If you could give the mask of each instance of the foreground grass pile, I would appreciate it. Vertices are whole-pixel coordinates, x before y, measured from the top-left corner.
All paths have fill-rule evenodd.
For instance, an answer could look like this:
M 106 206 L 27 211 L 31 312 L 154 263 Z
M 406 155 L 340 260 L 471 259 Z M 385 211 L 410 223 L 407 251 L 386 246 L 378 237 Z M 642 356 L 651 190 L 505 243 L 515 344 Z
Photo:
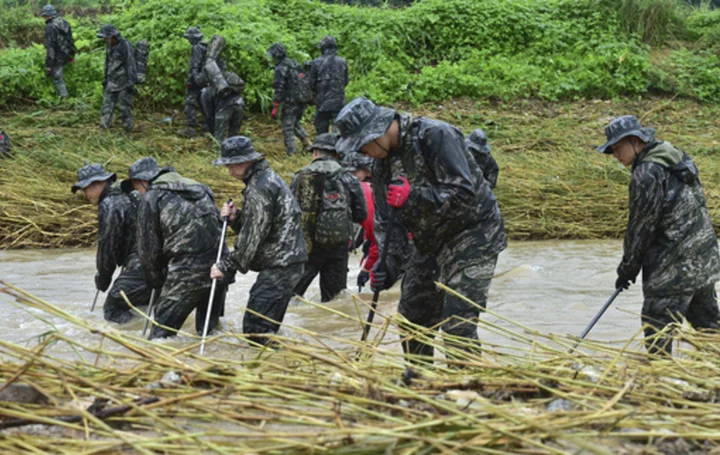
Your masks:
M 4 403 L 0 410 L 0 447 L 6 453 L 115 453 L 119 452 L 181 454 L 210 453 L 374 453 L 390 449 L 394 453 L 477 453 L 592 454 L 706 453 L 717 447 L 720 436 L 716 407 L 720 362 L 714 338 L 682 329 L 678 336 L 689 345 L 673 360 L 650 359 L 646 354 L 586 341 L 574 355 L 567 354 L 571 339 L 545 335 L 510 321 L 511 330 L 480 321 L 481 328 L 502 335 L 508 345 L 485 345 L 482 357 L 451 349 L 454 360 L 407 371 L 397 347 L 398 316 L 380 319 L 367 346 L 351 340 L 339 340 L 293 327 L 278 351 L 249 349 L 241 336 L 222 332 L 209 340 L 206 358 L 198 355 L 199 341 L 179 349 L 111 329 L 97 331 L 88 323 L 1 281 L 0 289 L 23 304 L 75 324 L 74 337 L 54 330 L 26 347 L 0 341 L 0 382 L 33 385 L 42 396 L 41 405 Z M 54 344 L 69 344 L 78 354 L 73 363 L 53 356 Z M 325 308 L 330 318 L 343 318 L 360 329 L 360 319 Z M 232 347 L 233 358 L 212 357 L 219 345 Z M 90 343 L 78 342 L 78 332 L 94 333 Z M 437 350 L 444 351 L 441 341 L 434 341 Z
M 644 123 L 657 128 L 659 137 L 684 148 L 698 164 L 712 219 L 720 224 L 720 144 L 715 133 L 720 127 L 720 108 L 684 100 L 654 99 L 639 101 L 593 101 L 570 103 L 545 103 L 529 101 L 498 103 L 464 101 L 422 105 L 412 113 L 442 119 L 457 125 L 466 133 L 480 126 L 488 132 L 501 172 L 496 192 L 510 237 L 515 239 L 582 238 L 620 237 L 626 226 L 629 172 L 612 158 L 596 154 L 593 148 L 604 140 L 603 128 L 611 116 L 634 112 Z M 145 155 L 155 156 L 161 164 L 172 164 L 181 173 L 212 186 L 219 204 L 228 197 L 238 198 L 242 184 L 231 179 L 224 168 L 212 168 L 211 163 L 216 154 L 215 147 L 206 137 L 187 139 L 179 137 L 166 114 L 139 115 L 137 133 L 130 139 L 117 130 L 107 135 L 96 126 L 98 113 L 87 105 L 77 104 L 72 110 L 52 109 L 6 113 L 5 127 L 13 139 L 14 157 L 0 162 L 0 248 L 90 246 L 95 242 L 96 210 L 69 191 L 76 178 L 76 172 L 86 159 L 102 163 L 125 179 L 129 164 Z M 284 153 L 279 126 L 260 116 L 248 120 L 243 128 L 259 150 L 267 155 L 274 169 L 289 182 L 295 171 L 311 160 L 307 153 L 288 159 Z

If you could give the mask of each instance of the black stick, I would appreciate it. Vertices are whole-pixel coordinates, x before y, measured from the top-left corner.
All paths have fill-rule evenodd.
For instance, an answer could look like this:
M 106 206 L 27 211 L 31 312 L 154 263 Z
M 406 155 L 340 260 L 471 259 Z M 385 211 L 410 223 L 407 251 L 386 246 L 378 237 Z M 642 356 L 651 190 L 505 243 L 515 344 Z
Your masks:
M 395 217 L 395 209 L 391 207 L 389 217 L 388 215 L 387 227 L 381 253 L 380 262 L 382 268 L 385 270 L 388 252 L 388 248 L 390 245 L 390 239 Z M 381 290 L 374 290 L 371 308 L 366 323 L 363 328 L 363 334 L 362 332 L 361 342 L 365 342 L 368 336 L 370 328 L 374 318 Z
M 585 338 L 616 298 L 623 290 L 623 288 L 619 286 L 612 295 L 606 302 L 600 310 L 595 316 L 590 323 L 581 334 L 579 339 L 570 350 L 569 353 L 572 353 L 579 344 Z

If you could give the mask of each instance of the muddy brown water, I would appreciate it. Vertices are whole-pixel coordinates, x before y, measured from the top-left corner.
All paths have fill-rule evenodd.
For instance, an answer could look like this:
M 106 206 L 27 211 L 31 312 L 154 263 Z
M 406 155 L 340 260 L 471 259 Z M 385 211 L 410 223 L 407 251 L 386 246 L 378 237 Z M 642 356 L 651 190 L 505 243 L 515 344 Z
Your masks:
M 621 256 L 622 247 L 620 240 L 600 241 L 567 241 L 513 242 L 500 256 L 489 298 L 489 309 L 505 317 L 543 333 L 579 335 L 612 292 L 617 264 Z M 58 306 L 72 315 L 86 319 L 99 328 L 112 326 L 102 319 L 103 293 L 94 312 L 89 312 L 95 292 L 93 278 L 95 271 L 94 250 L 86 249 L 60 250 L 0 251 L 0 278 Z M 0 336 L 3 340 L 32 346 L 36 337 L 51 330 L 56 329 L 81 342 L 92 343 L 94 335 L 61 319 L 17 303 L 7 295 L 0 293 Z M 590 338 L 620 345 L 638 335 L 640 328 L 641 288 L 639 284 L 622 293 L 590 334 Z M 359 339 L 360 329 L 358 324 L 322 309 L 293 299 L 289 307 L 281 335 L 302 337 L 291 326 L 304 328 L 334 338 Z M 229 291 L 221 330 L 236 333 L 242 332 L 242 318 L 249 290 L 255 279 L 255 273 L 238 274 L 236 284 Z M 380 314 L 391 314 L 396 310 L 399 286 L 381 295 Z M 328 305 L 338 311 L 351 315 L 357 312 L 351 293 L 347 292 Z M 481 327 L 479 336 L 486 342 L 503 346 L 513 344 L 505 337 Z M 237 356 L 236 349 L 226 345 L 213 345 L 209 349 L 214 357 Z M 129 334 L 139 335 L 142 329 L 142 321 L 138 320 L 123 326 L 114 326 Z M 358 271 L 359 255 L 351 256 L 348 284 L 354 284 Z M 319 303 L 320 295 L 316 279 L 304 297 Z M 69 347 L 58 346 L 53 348 L 54 354 L 70 359 L 76 356 Z M 511 324 L 491 315 L 484 315 L 483 319 L 511 329 Z M 165 342 L 179 346 L 191 341 L 183 336 Z M 185 330 L 193 331 L 194 315 L 184 325 Z M 395 335 L 389 334 L 386 341 L 392 342 Z M 630 349 L 641 349 L 635 341 Z M 370 301 L 370 292 L 361 294 Z

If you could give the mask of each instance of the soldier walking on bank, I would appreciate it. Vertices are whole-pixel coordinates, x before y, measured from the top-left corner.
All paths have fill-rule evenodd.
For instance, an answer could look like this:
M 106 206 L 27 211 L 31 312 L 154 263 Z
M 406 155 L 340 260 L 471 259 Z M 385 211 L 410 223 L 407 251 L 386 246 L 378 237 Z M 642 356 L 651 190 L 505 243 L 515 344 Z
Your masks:
M 655 336 L 670 324 L 686 318 L 694 328 L 717 330 L 720 316 L 714 286 L 720 277 L 720 256 L 717 239 L 706 206 L 706 201 L 696 165 L 688 155 L 668 142 L 655 139 L 655 129 L 642 127 L 636 117 L 629 115 L 614 119 L 605 129 L 607 142 L 598 148 L 599 152 L 611 154 L 625 166 L 631 166 L 632 173 L 629 191 L 629 212 L 628 225 L 625 235 L 622 261 L 618 267 L 615 288 L 628 288 L 642 268 L 644 301 L 642 309 L 642 321 L 645 327 L 646 347 L 650 353 L 672 355 L 671 333 Z
M 475 305 L 446 293 L 441 300 L 428 300 L 417 298 L 421 294 L 407 295 L 405 285 L 398 311 L 411 322 L 428 328 L 442 321 L 442 329 L 446 334 L 471 340 L 455 343 L 446 337 L 445 345 L 478 353 L 480 347 L 476 325 L 480 310 L 486 306 L 488 292 L 498 255 L 507 245 L 503 222 L 496 200 L 479 167 L 465 147 L 462 132 L 447 123 L 422 117 L 414 118 L 391 109 L 377 106 L 366 98 L 358 98 L 346 105 L 335 120 L 341 136 L 336 146 L 341 153 L 362 153 L 376 159 L 373 175 L 373 190 L 375 198 L 375 234 L 382 252 L 385 235 L 391 235 L 390 260 L 386 263 L 379 262 L 373 267 L 371 285 L 375 290 L 388 289 L 398 277 L 402 251 L 408 237 L 401 232 L 388 232 L 388 223 L 392 209 L 397 223 L 409 229 L 416 249 L 423 257 L 436 262 L 439 281 L 471 300 Z M 413 340 L 402 340 L 406 353 L 431 355 L 433 349 Z M 429 276 L 434 274 L 433 267 L 418 260 Z M 405 276 L 415 273 L 406 269 Z M 432 280 L 425 287 L 433 287 Z
M 123 38 L 115 26 L 111 24 L 106 24 L 100 30 L 96 37 L 105 39 L 106 45 L 106 55 L 103 83 L 104 95 L 101 111 L 100 127 L 107 130 L 110 126 L 114 108 L 117 104 L 126 132 L 131 132 L 133 124 L 132 117 L 132 101 L 137 75 L 137 71 L 133 47 L 127 39 Z
M 368 213 L 361 182 L 335 160 L 337 135 L 333 132 L 319 135 L 310 147 L 313 153 L 313 162 L 302 168 L 295 176 L 291 184 L 291 189 L 302 210 L 301 222 L 309 255 L 304 274 L 294 289 L 295 294 L 302 296 L 317 275 L 320 274 L 321 302 L 328 302 L 337 296 L 347 285 L 347 278 L 349 254 L 349 245 L 352 240 L 352 224 L 364 222 Z
M 201 42 L 203 35 L 197 27 L 189 27 L 184 35 L 191 45 L 191 55 L 189 65 L 189 72 L 186 84 L 186 94 L 184 104 L 184 111 L 187 124 L 188 132 L 193 136 L 198 125 L 197 120 L 197 110 L 200 106 L 200 94 L 203 87 L 207 85 L 207 82 L 203 76 L 202 69 L 205 59 L 207 47 L 206 43 Z
M 153 158 L 145 157 L 130 165 L 128 180 L 123 182 L 123 188 L 126 192 L 132 187 L 143 195 L 139 208 L 137 225 L 139 251 L 147 282 L 154 288 L 163 288 L 155 307 L 155 322 L 170 329 L 154 326 L 150 335 L 151 339 L 175 336 L 191 312 L 197 309 L 195 322 L 197 333 L 202 334 L 212 284 L 207 271 L 215 261 L 221 238 L 222 222 L 210 188 L 196 181 L 183 177 L 171 168 L 160 169 Z M 218 282 L 208 331 L 213 330 L 224 310 L 224 301 L 228 280 Z
M 281 109 L 281 126 L 287 155 L 292 155 L 296 152 L 295 135 L 299 138 L 305 146 L 310 146 L 308 135 L 300 121 L 306 106 L 299 101 L 299 84 L 298 76 L 301 72 L 298 62 L 288 57 L 284 45 L 275 42 L 268 50 L 266 54 L 273 59 L 275 66 L 273 88 L 274 88 L 273 105 L 271 116 L 273 120 L 277 119 L 278 109 Z
M 71 26 L 67 21 L 57 15 L 57 11 L 53 6 L 48 4 L 43 7 L 40 14 L 45 21 L 45 44 L 46 50 L 45 69 L 47 73 L 52 79 L 60 98 L 65 98 L 69 96 L 63 76 L 63 70 L 66 63 L 74 61 L 74 56 L 76 51 Z
M 128 323 L 133 317 L 130 308 L 119 292 L 123 291 L 134 306 L 143 306 L 149 303 L 151 288 L 146 284 L 144 272 L 137 252 L 136 218 L 140 195 L 134 191 L 125 194 L 115 182 L 117 174 L 105 172 L 101 164 L 87 164 L 78 171 L 78 182 L 72 186 L 72 193 L 81 190 L 86 199 L 98 208 L 98 243 L 96 259 L 97 271 L 95 278 L 96 288 L 104 293 L 110 286 L 116 266 L 123 270 L 115 280 L 105 301 L 103 309 L 105 320 L 117 323 Z
M 264 345 L 269 343 L 267 335 L 277 333 L 283 320 L 295 286 L 303 273 L 303 266 L 308 258 L 302 229 L 300 225 L 300 209 L 288 186 L 271 168 L 264 156 L 256 151 L 248 137 L 236 136 L 226 139 L 221 146 L 221 157 L 214 161 L 214 165 L 225 165 L 231 177 L 244 181 L 246 186 L 242 193 L 243 206 L 239 214 L 234 203 L 224 205 L 221 213 L 223 217 L 228 217 L 231 228 L 238 234 L 234 249 L 226 258 L 208 268 L 212 279 L 231 277 L 238 271 L 244 274 L 251 270 L 259 272 L 256 281 L 250 291 L 243 323 L 243 331 L 251 342 Z
M 337 56 L 338 45 L 334 37 L 326 35 L 318 45 L 323 55 L 312 61 L 309 79 L 309 85 L 315 94 L 316 108 L 316 114 L 314 122 L 317 134 L 328 133 L 331 122 L 333 123 L 337 115 L 345 104 L 345 88 L 349 82 L 347 61 L 342 57 Z

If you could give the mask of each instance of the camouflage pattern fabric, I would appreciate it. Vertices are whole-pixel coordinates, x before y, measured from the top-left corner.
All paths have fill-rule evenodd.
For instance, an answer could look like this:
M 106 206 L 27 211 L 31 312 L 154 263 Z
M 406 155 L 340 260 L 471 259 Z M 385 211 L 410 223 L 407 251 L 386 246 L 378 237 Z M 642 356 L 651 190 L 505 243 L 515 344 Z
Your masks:
M 487 137 L 484 131 L 477 129 L 466 137 L 465 144 L 482 171 L 483 176 L 488 182 L 493 190 L 496 186 L 499 172 L 499 168 L 495 159 L 491 154 L 491 149 L 487 141 Z
M 304 142 L 308 140 L 308 134 L 300 122 L 305 109 L 305 106 L 295 105 L 283 105 L 281 112 L 281 126 L 286 153 L 290 156 L 296 152 L 296 148 L 295 137 Z
M 685 317 L 696 330 L 705 329 L 717 331 L 720 313 L 718 309 L 715 286 L 711 284 L 690 293 L 663 296 L 645 297 L 642 310 L 642 321 L 645 326 L 644 330 L 646 346 L 649 352 L 655 354 L 672 354 L 672 338 L 670 332 L 665 336 L 657 336 L 658 333 L 668 325 L 675 322 L 680 323 Z
M 10 156 L 11 144 L 9 136 L 2 130 L 0 130 L 0 159 L 6 158 Z
M 210 87 L 204 87 L 200 93 L 200 105 L 205 124 L 207 131 L 212 133 L 214 131 L 215 117 L 215 91 Z
M 335 200 L 344 201 L 346 213 L 345 215 L 347 231 L 345 246 L 350 242 L 352 235 L 352 223 L 361 223 L 367 216 L 367 208 L 361 183 L 351 173 L 346 170 L 333 158 L 329 156 L 323 156 L 316 159 L 310 164 L 302 168 L 294 177 L 290 187 L 302 210 L 301 221 L 308 251 L 312 253 L 317 242 L 318 221 L 332 224 L 336 221 L 320 215 L 325 205 L 324 197 L 328 188 L 332 186 L 338 188 L 342 194 Z M 318 247 L 338 246 L 319 243 Z M 324 230 L 332 229 L 332 226 L 327 226 Z
M 214 104 L 213 134 L 216 140 L 221 143 L 226 138 L 238 135 L 241 127 L 245 109 L 245 104 L 241 94 L 233 93 L 228 96 L 222 97 L 216 97 Z
M 205 58 L 207 43 L 200 42 L 200 37 L 196 38 L 188 38 L 192 45 L 188 78 L 186 83 L 187 87 L 184 106 L 184 110 L 187 126 L 193 128 L 197 127 L 197 113 L 196 109 L 200 107 L 200 97 L 202 88 L 206 85 L 202 79 L 202 69 Z
M 105 92 L 120 92 L 133 87 L 137 78 L 137 71 L 132 43 L 118 34 L 116 45 L 106 45 L 106 55 L 103 85 Z
M 45 31 L 45 43 L 46 51 L 45 68 L 51 68 L 50 75 L 57 90 L 60 97 L 67 97 L 68 93 L 63 76 L 63 65 L 69 61 L 75 54 L 75 48 L 70 23 L 59 17 L 54 17 L 46 22 Z
M 259 159 L 247 170 L 243 179 L 246 186 L 242 194 L 243 206 L 235 221 L 231 224 L 231 228 L 238 234 L 234 250 L 217 265 L 224 274 L 233 274 L 235 270 L 246 274 L 249 270 L 258 271 L 275 268 L 282 268 L 306 262 L 308 258 L 303 233 L 300 224 L 300 209 L 287 185 L 270 167 L 269 163 L 264 159 Z
M 200 102 L 201 90 L 196 90 L 187 87 L 184 102 L 184 113 L 186 118 L 186 122 L 187 126 L 191 128 L 195 128 L 198 126 L 197 119 L 197 109 L 201 106 Z
M 324 48 L 322 56 L 312 61 L 309 77 L 309 84 L 315 94 L 316 106 L 316 113 L 315 124 L 318 134 L 327 132 L 330 124 L 345 104 L 345 88 L 349 82 L 347 62 L 344 58 L 337 56 L 337 47 Z
M 273 101 L 284 106 L 291 106 L 299 104 L 296 101 L 298 96 L 297 91 L 298 89 L 295 77 L 296 72 L 301 72 L 300 67 L 297 61 L 286 56 L 275 61 L 277 61 L 274 73 L 273 89 L 274 89 Z
M 666 142 L 654 141 L 647 145 L 634 159 L 629 194 L 629 213 L 628 226 L 625 236 L 623 257 L 618 269 L 618 276 L 633 280 L 642 268 L 644 297 L 661 297 L 669 295 L 691 294 L 698 290 L 714 283 L 720 279 L 720 257 L 716 236 L 706 206 L 706 202 L 696 166 L 688 155 Z
M 121 91 L 110 91 L 106 87 L 103 100 L 101 107 L 101 116 L 100 127 L 104 129 L 109 129 L 111 125 L 113 110 L 117 105 L 124 128 L 127 132 L 131 132 L 133 125 L 132 110 L 133 88 L 129 88 Z
M 248 334 L 249 341 L 260 344 L 267 344 L 268 339 L 261 335 L 277 333 L 284 318 L 289 302 L 292 297 L 294 288 L 303 272 L 303 263 L 297 263 L 286 267 L 274 267 L 261 270 L 255 282 L 250 291 L 245 314 L 243 320 L 243 333 Z M 259 313 L 261 316 L 253 313 Z
M 222 222 L 211 190 L 207 186 L 171 171 L 166 170 L 153 180 L 139 207 L 138 220 L 139 253 L 148 283 L 154 288 L 163 288 L 157 304 L 156 321 L 160 324 L 176 329 L 180 328 L 189 314 L 195 309 L 207 303 L 211 282 L 209 271 L 215 260 L 221 236 Z M 175 333 L 155 326 L 151 334 L 152 338 L 171 336 Z M 196 319 L 203 319 L 201 314 L 196 314 Z
M 99 276 L 99 282 L 109 283 L 116 268 L 121 267 L 122 271 L 113 284 L 104 303 L 104 316 L 106 320 L 118 323 L 128 322 L 132 317 L 130 309 L 120 294 L 121 290 L 125 292 L 132 303 L 136 306 L 148 305 L 151 289 L 145 284 L 144 274 L 137 253 L 136 226 L 136 213 L 140 197 L 137 192 L 123 193 L 118 182 L 106 187 L 101 196 L 98 208 L 98 246 L 96 256 L 96 265 Z
M 309 259 L 304 268 L 304 272 L 294 289 L 294 293 L 303 297 L 307 289 L 318 274 L 320 275 L 319 285 L 321 293 L 321 302 L 328 302 L 332 300 L 343 290 L 347 288 L 347 279 L 349 252 L 347 246 L 343 246 L 338 248 L 330 249 L 318 248 L 313 250 L 309 255 Z

